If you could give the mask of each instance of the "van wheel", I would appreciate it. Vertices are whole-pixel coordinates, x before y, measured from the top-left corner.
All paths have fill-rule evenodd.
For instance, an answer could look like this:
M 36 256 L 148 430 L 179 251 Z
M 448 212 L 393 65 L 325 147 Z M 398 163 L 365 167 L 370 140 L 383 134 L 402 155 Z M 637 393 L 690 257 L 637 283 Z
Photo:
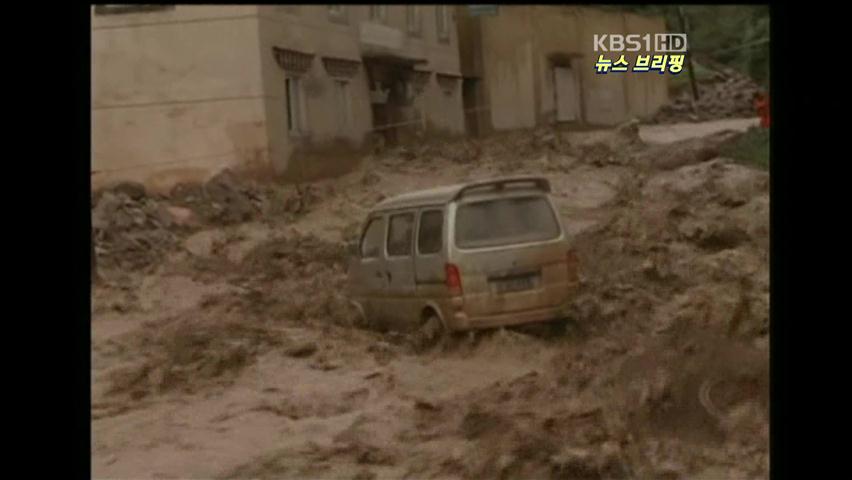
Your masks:
M 444 327 L 439 317 L 434 313 L 429 313 L 424 319 L 416 333 L 415 340 L 416 348 L 421 351 L 429 349 L 435 346 L 441 341 L 444 336 Z

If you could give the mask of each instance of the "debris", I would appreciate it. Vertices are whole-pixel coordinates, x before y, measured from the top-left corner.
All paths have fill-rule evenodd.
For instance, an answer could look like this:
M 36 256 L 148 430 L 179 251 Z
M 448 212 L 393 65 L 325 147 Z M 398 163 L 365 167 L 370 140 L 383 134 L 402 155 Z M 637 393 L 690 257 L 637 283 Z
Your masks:
M 726 118 L 740 118 L 757 116 L 752 101 L 753 96 L 760 88 L 754 81 L 732 69 L 725 68 L 712 78 L 698 83 L 699 100 L 695 102 L 689 89 L 685 89 L 655 114 L 651 120 L 652 123 L 672 123 L 686 121 L 695 122 Z

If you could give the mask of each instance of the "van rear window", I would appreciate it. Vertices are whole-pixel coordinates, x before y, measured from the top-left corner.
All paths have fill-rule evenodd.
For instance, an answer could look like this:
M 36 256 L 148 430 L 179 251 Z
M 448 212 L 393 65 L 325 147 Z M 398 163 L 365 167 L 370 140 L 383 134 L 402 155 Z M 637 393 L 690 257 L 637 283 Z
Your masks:
M 470 248 L 489 247 L 548 240 L 560 236 L 560 228 L 554 212 L 544 196 L 525 197 L 503 198 L 485 201 L 460 204 L 456 214 L 455 237 L 456 245 L 461 248 Z

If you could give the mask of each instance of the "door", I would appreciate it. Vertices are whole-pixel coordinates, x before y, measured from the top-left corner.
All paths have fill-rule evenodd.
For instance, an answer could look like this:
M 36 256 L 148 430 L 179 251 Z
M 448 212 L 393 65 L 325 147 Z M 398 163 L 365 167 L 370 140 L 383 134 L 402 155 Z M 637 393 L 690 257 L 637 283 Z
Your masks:
M 421 210 L 418 222 L 415 267 L 415 282 L 417 286 L 418 296 L 426 298 L 440 296 L 446 294 L 445 275 L 444 215 L 443 208 L 435 207 Z
M 471 136 L 479 136 L 480 132 L 478 119 L 479 113 L 477 102 L 477 94 L 478 80 L 474 78 L 463 78 L 462 87 L 462 93 L 463 105 L 465 116 L 465 124 L 466 132 Z
M 579 92 L 576 83 L 576 78 L 572 69 L 567 67 L 554 67 L 554 78 L 557 112 L 557 121 L 562 122 L 574 121 L 578 120 L 579 102 Z
M 386 299 L 382 304 L 383 314 L 389 321 L 391 327 L 400 330 L 406 330 L 415 325 L 418 319 L 417 312 L 413 252 L 415 215 L 413 211 L 388 214 L 388 222 L 385 265 L 385 275 L 387 280 Z
M 381 215 L 369 218 L 360 240 L 358 254 L 351 264 L 350 286 L 354 299 L 361 304 L 365 315 L 370 321 L 380 323 L 381 319 L 380 311 L 377 307 L 387 288 L 387 280 L 384 272 L 385 268 L 383 254 L 383 247 L 385 235 L 385 218 Z

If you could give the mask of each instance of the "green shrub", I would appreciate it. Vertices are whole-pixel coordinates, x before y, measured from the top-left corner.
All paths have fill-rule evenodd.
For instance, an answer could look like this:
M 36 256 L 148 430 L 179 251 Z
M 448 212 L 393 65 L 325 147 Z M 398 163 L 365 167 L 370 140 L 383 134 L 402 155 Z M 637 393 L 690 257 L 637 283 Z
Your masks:
M 719 152 L 723 155 L 733 159 L 739 163 L 755 166 L 764 169 L 768 169 L 770 160 L 770 129 L 757 127 L 752 127 L 741 135 L 722 147 Z

